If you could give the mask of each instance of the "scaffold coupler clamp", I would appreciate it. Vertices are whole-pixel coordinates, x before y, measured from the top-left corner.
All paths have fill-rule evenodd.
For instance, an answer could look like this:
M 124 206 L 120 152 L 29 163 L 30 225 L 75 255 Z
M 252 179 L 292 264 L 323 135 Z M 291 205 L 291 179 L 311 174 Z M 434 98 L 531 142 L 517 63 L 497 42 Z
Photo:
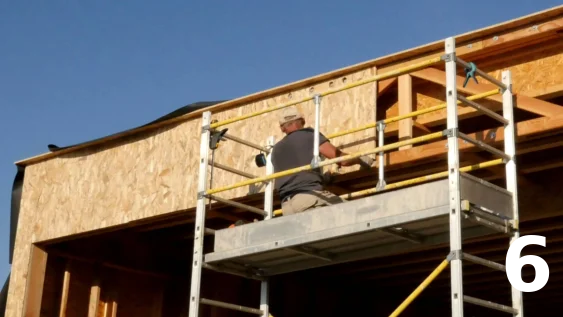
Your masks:
M 450 262 L 454 260 L 462 260 L 463 258 L 463 254 L 461 250 L 453 250 L 448 254 L 447 259 Z
M 311 169 L 316 172 L 318 172 L 322 174 L 322 167 L 319 166 L 320 160 L 321 162 L 320 156 L 316 157 L 313 157 L 312 161 L 311 162 Z
M 466 86 L 470 78 L 473 78 L 476 84 L 478 84 L 478 82 L 475 76 L 476 71 L 477 67 L 476 66 L 473 62 L 470 62 L 468 63 L 469 67 L 466 67 L 465 70 L 466 76 L 463 87 L 467 87 Z
M 378 180 L 376 187 L 377 190 L 381 190 L 385 189 L 386 185 L 387 185 L 385 180 L 381 179 L 382 180 Z

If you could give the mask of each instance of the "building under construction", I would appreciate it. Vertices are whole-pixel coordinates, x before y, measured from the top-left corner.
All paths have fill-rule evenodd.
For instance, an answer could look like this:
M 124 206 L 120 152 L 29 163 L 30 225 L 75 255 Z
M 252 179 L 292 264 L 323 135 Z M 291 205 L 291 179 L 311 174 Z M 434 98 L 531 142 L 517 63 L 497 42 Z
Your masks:
M 95 140 L 67 147 L 48 146 L 50 152 L 18 162 L 12 198 L 11 273 L 5 287 L 5 317 L 76 316 L 194 317 L 199 316 L 507 316 L 561 316 L 557 303 L 563 294 L 562 278 L 563 230 L 563 33 L 563 5 L 531 15 L 232 100 L 194 103 L 143 126 Z M 312 164 L 276 173 L 270 159 L 273 145 L 284 137 L 277 125 L 277 110 L 297 106 L 316 133 L 322 133 L 349 155 L 334 159 L 322 159 L 315 150 Z M 294 215 L 283 215 L 273 184 L 280 176 L 318 169 L 335 172 L 325 186 L 348 201 Z M 524 294 L 511 286 L 506 273 L 505 259 L 512 240 L 524 235 L 544 235 L 547 246 L 529 245 L 520 254 L 540 256 L 549 266 L 549 282 L 539 291 Z M 348 167 L 332 170 L 336 163 L 365 154 L 377 160 L 371 170 Z M 529 264 L 520 271 L 524 282 L 532 282 L 537 274 Z

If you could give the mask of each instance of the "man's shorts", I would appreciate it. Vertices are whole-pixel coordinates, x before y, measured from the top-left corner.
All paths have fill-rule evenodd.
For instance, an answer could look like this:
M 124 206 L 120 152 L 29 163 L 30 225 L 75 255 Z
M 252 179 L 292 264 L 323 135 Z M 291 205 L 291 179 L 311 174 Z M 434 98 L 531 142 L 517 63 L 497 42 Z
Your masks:
M 304 193 L 300 193 L 295 195 L 288 199 L 282 202 L 282 212 L 284 216 L 299 213 L 308 210 L 320 207 L 332 205 L 344 202 L 345 200 L 334 194 L 328 191 L 324 190 L 322 191 L 313 191 Z

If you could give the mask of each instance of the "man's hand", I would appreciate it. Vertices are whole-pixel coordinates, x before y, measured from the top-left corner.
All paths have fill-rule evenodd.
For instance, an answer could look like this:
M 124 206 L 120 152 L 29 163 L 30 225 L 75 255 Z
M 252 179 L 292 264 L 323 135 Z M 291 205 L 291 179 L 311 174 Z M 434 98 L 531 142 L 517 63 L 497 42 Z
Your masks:
M 344 161 L 336 164 L 340 167 L 356 165 L 360 165 L 362 169 L 370 169 L 374 163 L 376 161 L 370 157 L 366 155 L 361 157 Z M 338 157 L 347 155 L 348 154 L 335 147 L 329 142 L 324 142 L 319 149 L 321 154 L 328 159 L 332 159 Z

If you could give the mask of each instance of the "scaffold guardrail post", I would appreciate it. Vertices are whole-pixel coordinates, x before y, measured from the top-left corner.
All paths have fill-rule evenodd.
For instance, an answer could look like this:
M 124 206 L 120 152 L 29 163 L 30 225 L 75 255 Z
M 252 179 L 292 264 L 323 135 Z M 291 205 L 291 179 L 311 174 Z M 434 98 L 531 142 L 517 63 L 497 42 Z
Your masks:
M 446 76 L 447 125 L 449 133 L 447 141 L 448 147 L 448 168 L 450 207 L 450 252 L 462 252 L 461 227 L 461 221 L 462 217 L 461 212 L 460 183 L 459 158 L 458 136 L 457 93 L 457 83 L 456 47 L 454 38 L 448 38 L 445 42 L 445 54 L 450 58 L 445 62 Z M 458 257 L 451 260 L 451 295 L 452 317 L 463 317 L 463 283 L 462 264 L 461 259 Z
M 504 149 L 509 158 L 505 165 L 506 173 L 506 189 L 512 193 L 513 215 L 513 229 L 510 244 L 520 237 L 519 220 L 518 192 L 517 187 L 517 173 L 515 157 L 516 153 L 516 140 L 514 116 L 514 110 L 512 86 L 512 78 L 510 69 L 502 72 L 502 82 L 506 87 L 502 94 L 503 104 L 503 115 L 507 122 L 505 129 Z M 512 308 L 518 311 L 515 317 L 523 317 L 523 305 L 522 292 L 512 286 Z
M 194 242 L 193 246 L 191 271 L 191 285 L 189 303 L 189 317 L 198 317 L 200 298 L 200 290 L 203 260 L 203 248 L 206 212 L 206 198 L 204 194 L 207 188 L 207 169 L 209 157 L 210 131 L 209 127 L 211 120 L 211 112 L 207 111 L 202 114 L 202 126 L 199 161 L 198 184 L 198 196 L 196 208 L 196 214 L 194 234 Z

